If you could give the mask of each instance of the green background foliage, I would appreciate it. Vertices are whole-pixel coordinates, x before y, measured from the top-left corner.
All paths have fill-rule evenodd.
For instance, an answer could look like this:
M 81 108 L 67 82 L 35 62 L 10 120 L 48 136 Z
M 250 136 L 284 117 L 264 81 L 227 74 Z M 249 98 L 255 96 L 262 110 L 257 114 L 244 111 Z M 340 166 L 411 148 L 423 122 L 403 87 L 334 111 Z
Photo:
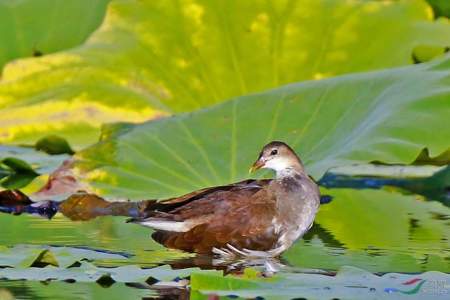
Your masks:
M 0 85 L 0 142 L 32 143 L 49 132 L 63 135 L 73 144 L 80 146 L 95 142 L 100 124 L 117 121 L 138 122 L 175 112 L 192 111 L 233 97 L 261 91 L 288 83 L 311 79 L 318 79 L 348 73 L 393 67 L 411 63 L 413 51 L 418 47 L 427 46 L 433 50 L 420 55 L 428 59 L 434 55 L 433 49 L 450 46 L 450 25 L 446 22 L 435 22 L 431 11 L 424 1 L 342 1 L 338 0 L 264 1 L 119 1 L 109 4 L 104 23 L 82 46 L 52 55 L 16 62 L 5 67 Z
M 76 157 L 84 177 L 99 194 L 137 199 L 169 197 L 201 187 L 232 182 L 248 177 L 247 170 L 256 158 L 262 145 L 272 140 L 284 140 L 300 153 L 309 173 L 318 180 L 327 169 L 335 166 L 379 160 L 388 163 L 412 163 L 423 147 L 429 147 L 433 157 L 449 149 L 450 131 L 443 131 L 438 135 L 434 134 L 436 128 L 450 126 L 448 98 L 450 94 L 450 56 L 425 64 L 377 72 L 344 76 L 318 81 L 309 81 L 258 94 L 236 98 L 232 101 L 192 113 L 179 115 L 134 126 L 128 125 L 97 144 L 79 153 Z
M 0 0 L 0 71 L 3 66 L 7 62 L 20 57 L 39 56 L 55 52 L 76 46 L 84 42 L 87 38 L 102 22 L 107 5 L 110 0 L 66 0 L 62 1 L 54 0 L 28 0 L 22 1 Z

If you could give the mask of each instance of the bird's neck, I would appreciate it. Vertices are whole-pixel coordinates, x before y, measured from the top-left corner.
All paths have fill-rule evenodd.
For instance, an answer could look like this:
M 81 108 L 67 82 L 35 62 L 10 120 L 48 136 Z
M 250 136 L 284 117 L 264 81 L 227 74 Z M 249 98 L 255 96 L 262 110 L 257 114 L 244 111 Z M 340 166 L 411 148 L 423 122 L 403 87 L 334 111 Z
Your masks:
M 288 177 L 292 177 L 305 175 L 305 173 L 303 167 L 300 165 L 296 166 L 292 166 L 288 167 L 278 170 L 276 170 L 276 179 L 282 179 Z

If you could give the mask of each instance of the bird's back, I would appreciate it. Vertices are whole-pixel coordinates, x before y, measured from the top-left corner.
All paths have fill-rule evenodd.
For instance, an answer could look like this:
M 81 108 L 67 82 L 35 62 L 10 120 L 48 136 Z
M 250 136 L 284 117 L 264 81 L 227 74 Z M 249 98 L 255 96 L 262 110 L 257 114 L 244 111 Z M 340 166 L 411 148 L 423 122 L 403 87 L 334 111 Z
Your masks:
M 262 251 L 271 249 L 277 241 L 277 237 L 272 228 L 272 221 L 276 213 L 276 200 L 268 188 L 270 180 L 247 180 L 227 186 L 211 188 L 193 197 L 184 197 L 183 202 L 178 201 L 183 197 L 172 199 L 167 202 L 157 203 L 159 209 L 149 212 L 151 217 L 137 222 L 144 225 L 164 221 L 172 223 L 173 230 L 170 230 L 170 224 L 165 228 L 166 230 L 157 229 L 152 236 L 156 241 L 167 247 L 191 252 L 210 253 L 213 248 L 221 248 L 229 244 L 242 248 L 258 249 Z M 190 227 L 186 230 L 180 230 L 175 226 L 187 222 Z

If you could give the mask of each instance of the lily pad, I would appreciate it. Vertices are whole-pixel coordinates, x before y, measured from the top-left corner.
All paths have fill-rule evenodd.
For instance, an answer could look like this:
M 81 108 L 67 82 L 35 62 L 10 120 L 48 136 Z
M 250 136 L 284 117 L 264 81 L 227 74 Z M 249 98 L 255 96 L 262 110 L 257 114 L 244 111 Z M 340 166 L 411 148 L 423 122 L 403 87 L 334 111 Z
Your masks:
M 47 174 L 51 173 L 55 170 L 61 165 L 63 161 L 71 157 L 65 154 L 55 155 L 50 155 L 43 152 L 38 151 L 30 147 L 24 147 L 12 146 L 0 145 L 0 161 L 8 160 L 19 161 L 22 166 L 21 170 L 22 169 L 29 170 L 33 170 L 41 174 Z
M 79 282 L 95 282 L 107 277 L 114 282 L 145 282 L 150 278 L 169 281 L 177 278 L 186 277 L 190 275 L 192 271 L 198 271 L 198 269 L 193 269 L 173 270 L 168 266 L 163 266 L 144 269 L 134 265 L 123 266 L 119 267 L 111 268 L 98 267 L 88 262 L 81 262 L 79 266 L 64 268 L 51 266 L 47 266 L 43 268 L 32 267 L 28 268 L 6 268 L 0 269 L 0 278 L 12 280 L 19 280 L 19 279 L 36 281 L 57 280 L 62 281 L 73 280 Z
M 262 297 L 266 299 L 291 299 L 295 298 L 320 299 L 329 299 L 333 298 L 346 299 L 365 299 L 369 298 L 380 299 L 386 297 L 392 298 L 394 295 L 398 298 L 406 295 L 410 299 L 424 299 L 429 297 L 435 299 L 446 299 L 449 289 L 446 285 L 450 279 L 448 274 L 437 272 L 428 272 L 420 274 L 404 274 L 390 273 L 378 276 L 361 269 L 345 266 L 334 276 L 314 274 L 280 274 L 275 282 L 261 279 L 256 280 L 240 279 L 234 276 L 222 276 L 218 273 L 199 274 L 195 273 L 191 276 L 191 287 L 193 291 L 205 295 L 226 296 L 248 298 Z M 203 299 L 199 297 L 195 299 Z
M 116 121 L 138 122 L 164 115 L 198 109 L 227 99 L 297 81 L 322 78 L 347 73 L 411 64 L 413 50 L 421 45 L 442 48 L 450 45 L 450 24 L 443 22 L 434 22 L 430 7 L 423 1 L 372 1 L 310 0 L 269 2 L 261 1 L 228 1 L 224 3 L 208 0 L 175 2 L 135 1 L 117 1 L 110 3 L 103 25 L 81 47 L 52 55 L 19 61 L 5 67 L 0 88 L 0 142 L 32 143 L 48 133 L 57 134 L 67 138 L 71 145 L 80 147 L 96 141 L 101 124 Z
M 450 131 L 438 129 L 450 127 L 448 99 L 450 95 L 450 55 L 442 59 L 425 64 L 377 72 L 345 76 L 319 81 L 311 81 L 290 85 L 263 93 L 242 97 L 207 109 L 128 127 L 111 133 L 100 142 L 76 155 L 75 172 L 80 180 L 88 185 L 99 195 L 135 199 L 162 198 L 184 193 L 203 187 L 228 183 L 248 178 L 247 169 L 256 158 L 262 146 L 272 140 L 283 140 L 292 146 L 301 156 L 309 173 L 318 180 L 327 169 L 338 166 L 375 161 L 407 164 L 414 161 L 423 148 L 427 147 L 432 157 L 444 152 L 449 148 Z
M 49 155 L 45 153 L 37 151 L 29 147 L 5 146 L 0 145 L 0 183 L 2 187 L 12 189 L 22 188 L 26 186 L 40 174 L 49 174 L 56 170 L 61 164 L 65 160 L 70 157 L 67 155 Z
M 19 57 L 36 56 L 40 56 L 76 46 L 84 42 L 87 38 L 100 24 L 104 16 L 107 3 L 111 0 L 67 0 L 63 1 L 47 0 L 28 0 L 16 1 L 2 0 L 0 3 L 0 42 L 2 46 L 0 50 L 0 71 L 5 63 Z
M 36 265 L 51 265 L 56 267 L 65 268 L 85 260 L 114 260 L 118 261 L 126 259 L 128 256 L 123 254 L 109 253 L 105 251 L 97 251 L 88 249 L 69 247 L 57 247 L 33 245 L 17 245 L 13 247 L 4 247 L 0 248 L 0 266 L 7 267 L 13 267 L 26 268 Z
M 0 299 L 4 300 L 25 299 L 59 299 L 70 300 L 89 299 L 138 299 L 152 297 L 156 296 L 156 292 L 151 290 L 145 289 L 133 288 L 123 283 L 116 283 L 107 288 L 94 282 L 78 283 L 59 281 L 46 282 L 18 280 L 12 281 L 0 280 Z

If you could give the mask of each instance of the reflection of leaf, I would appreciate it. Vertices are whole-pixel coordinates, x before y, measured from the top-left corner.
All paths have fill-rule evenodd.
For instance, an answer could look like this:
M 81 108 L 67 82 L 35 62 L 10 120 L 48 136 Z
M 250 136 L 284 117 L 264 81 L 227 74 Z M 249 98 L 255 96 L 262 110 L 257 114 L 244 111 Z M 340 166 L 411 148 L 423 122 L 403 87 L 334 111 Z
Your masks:
M 354 75 L 290 85 L 264 93 L 243 97 L 211 108 L 130 127 L 116 135 L 109 133 L 110 137 L 77 155 L 77 171 L 85 172 L 83 180 L 89 182 L 99 195 L 118 196 L 134 199 L 145 199 L 171 196 L 206 186 L 227 183 L 248 177 L 247 168 L 255 159 L 262 145 L 271 140 L 280 139 L 293 146 L 303 158 L 309 172 L 318 178 L 328 169 L 335 166 L 378 160 L 390 163 L 411 163 L 426 145 L 434 157 L 449 148 L 450 131 L 444 129 L 435 135 L 437 128 L 450 126 L 448 98 L 450 94 L 448 86 L 450 79 L 450 55 L 444 59 L 430 63 L 385 71 Z
M 335 198 L 330 204 L 321 206 L 313 228 L 302 240 L 293 245 L 283 256 L 288 263 L 302 268 L 314 268 L 335 270 L 344 265 L 359 267 L 372 272 L 419 272 L 425 270 L 437 270 L 449 273 L 450 265 L 446 262 L 450 236 L 447 219 L 450 214 L 450 209 L 437 202 L 426 202 L 414 196 L 407 196 L 386 191 L 366 190 L 361 191 L 348 189 L 344 190 L 324 190 Z
M 0 72 L 5 62 L 19 57 L 34 56 L 39 56 L 75 46 L 84 41 L 88 36 L 100 23 L 103 17 L 107 4 L 110 0 L 66 0 L 62 1 L 46 0 L 24 0 L 20 1 L 0 1 L 0 42 L 2 46 L 0 52 Z
M 137 122 L 174 112 L 188 111 L 222 101 L 228 98 L 266 89 L 301 80 L 322 78 L 340 74 L 409 64 L 412 60 L 411 55 L 414 48 L 423 45 L 442 47 L 450 45 L 450 25 L 443 23 L 433 23 L 428 6 L 421 0 L 383 2 L 371 1 L 311 0 L 291 1 L 233 1 L 221 2 L 205 0 L 195 2 L 135 1 L 110 2 L 104 23 L 82 47 L 53 55 L 18 62 L 6 66 L 0 88 L 0 141 L 33 142 L 49 131 L 67 137 L 72 145 L 78 146 L 95 141 L 100 124 L 120 120 Z
M 335 199 L 329 204 L 321 207 L 316 222 L 331 232 L 335 238 L 344 244 L 347 249 L 375 249 L 373 253 L 401 249 L 413 249 L 411 255 L 421 259 L 426 255 L 446 256 L 444 249 L 450 247 L 449 240 L 448 224 L 434 217 L 434 214 L 441 215 L 450 215 L 450 209 L 436 202 L 425 202 L 413 196 L 404 196 L 383 191 L 330 190 L 326 193 L 331 193 Z M 427 238 L 418 237 L 419 232 L 428 232 Z M 438 241 L 446 241 L 441 247 L 436 249 L 435 246 Z
M 0 228 L 5 228 L 0 235 L 0 245 L 35 244 L 42 244 L 63 246 L 74 245 L 82 245 L 94 249 L 106 249 L 120 253 L 124 251 L 134 256 L 119 261 L 119 256 L 110 257 L 104 256 L 95 258 L 90 251 L 85 258 L 94 259 L 97 264 L 99 259 L 101 264 L 115 266 L 119 264 L 139 264 L 145 266 L 153 266 L 167 260 L 183 257 L 187 257 L 191 255 L 177 251 L 165 249 L 150 238 L 151 233 L 148 228 L 133 225 L 125 224 L 126 218 L 116 217 L 103 217 L 91 221 L 79 222 L 74 222 L 58 214 L 49 220 L 27 215 L 23 215 L 19 217 L 0 213 Z M 67 264 L 71 265 L 75 261 L 68 255 Z M 37 246 L 39 253 L 47 246 Z M 19 255 L 22 260 L 28 255 L 23 255 Z M 51 248 L 53 254 L 58 250 Z M 60 265 L 66 266 L 59 259 Z M 65 247 L 55 247 L 60 250 Z M 6 261 L 11 260 L 10 255 Z M 19 249 L 14 252 L 19 253 Z M 77 260 L 82 258 L 78 256 Z

